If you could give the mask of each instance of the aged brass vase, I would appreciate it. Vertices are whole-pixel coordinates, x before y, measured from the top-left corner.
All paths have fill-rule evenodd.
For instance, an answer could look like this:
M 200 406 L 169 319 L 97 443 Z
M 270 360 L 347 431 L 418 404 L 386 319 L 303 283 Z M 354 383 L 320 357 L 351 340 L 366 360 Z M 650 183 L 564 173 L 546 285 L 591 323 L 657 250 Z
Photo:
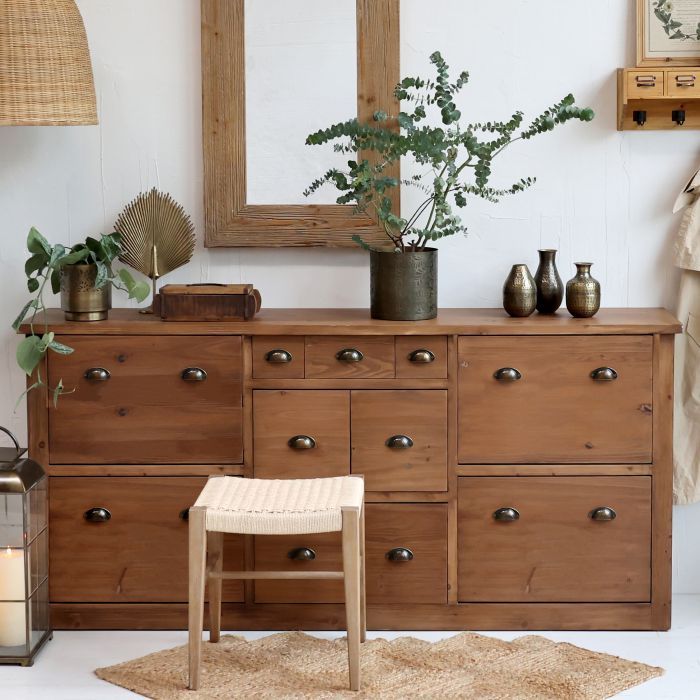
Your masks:
M 560 307 L 564 298 L 564 286 L 557 269 L 555 260 L 557 251 L 553 249 L 539 249 L 539 265 L 534 277 L 537 287 L 537 312 L 544 314 L 554 314 Z
M 503 291 L 503 307 L 509 315 L 515 317 L 527 317 L 533 313 L 537 304 L 537 286 L 526 264 L 517 264 L 512 267 L 511 271 L 504 284 Z
M 97 268 L 95 264 L 74 264 L 61 267 L 61 307 L 64 312 L 66 320 L 73 321 L 98 321 L 107 319 L 112 299 L 112 284 L 108 283 L 99 289 L 95 287 Z
M 574 263 L 577 269 L 576 275 L 566 284 L 566 307 L 573 317 L 580 318 L 588 318 L 593 316 L 599 311 L 601 300 L 601 290 L 600 283 L 591 276 L 590 270 L 593 263 L 585 262 Z

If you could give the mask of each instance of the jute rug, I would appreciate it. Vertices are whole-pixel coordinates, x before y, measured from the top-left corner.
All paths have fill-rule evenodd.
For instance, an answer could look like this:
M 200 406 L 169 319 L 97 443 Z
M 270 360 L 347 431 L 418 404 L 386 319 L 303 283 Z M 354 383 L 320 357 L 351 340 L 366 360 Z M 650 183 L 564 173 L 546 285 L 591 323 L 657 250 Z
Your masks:
M 198 692 L 187 691 L 187 647 L 183 646 L 96 671 L 100 678 L 150 698 L 158 700 L 214 700 L 240 698 L 376 698 L 402 700 L 408 698 L 498 700 L 597 700 L 609 697 L 662 674 L 662 669 L 579 648 L 565 643 L 556 643 L 539 636 L 527 636 L 508 642 L 467 632 L 436 643 L 405 637 L 389 641 L 381 639 L 367 641 L 362 647 L 362 691 L 358 694 L 347 690 L 346 640 L 323 640 L 298 632 L 285 632 L 249 642 L 238 636 L 224 636 L 218 644 L 203 643 L 202 686 Z

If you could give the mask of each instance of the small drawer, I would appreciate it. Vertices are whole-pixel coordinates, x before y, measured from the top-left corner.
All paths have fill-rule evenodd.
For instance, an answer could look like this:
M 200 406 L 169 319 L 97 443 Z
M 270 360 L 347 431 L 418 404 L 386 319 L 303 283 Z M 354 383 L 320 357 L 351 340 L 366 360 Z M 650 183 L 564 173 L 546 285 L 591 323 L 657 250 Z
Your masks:
M 105 603 L 152 602 L 188 602 L 188 525 L 185 514 L 204 486 L 206 479 L 194 477 L 85 477 L 52 477 L 50 484 L 50 594 L 52 602 Z M 244 564 L 242 537 L 226 536 L 224 567 L 239 570 Z M 241 581 L 225 581 L 222 598 L 230 603 L 243 601 L 243 586 Z
M 353 390 L 351 403 L 352 439 L 352 472 L 364 476 L 367 491 L 447 491 L 447 392 L 426 390 Z
M 346 475 L 350 470 L 350 392 L 341 390 L 302 390 L 296 391 L 274 390 L 268 391 L 258 390 L 253 395 L 255 476 L 259 478 L 307 478 Z
M 663 70 L 643 71 L 645 70 L 633 70 L 626 72 L 627 86 L 627 94 L 629 99 L 641 99 L 664 96 L 664 83 L 665 75 Z
M 367 504 L 366 509 L 366 587 L 368 604 L 445 604 L 447 597 L 447 506 L 443 504 Z M 255 537 L 255 560 L 257 570 L 297 571 L 302 570 L 342 570 L 342 546 L 340 532 L 314 535 Z M 255 601 L 261 603 L 344 603 L 343 582 L 317 580 L 299 581 L 255 581 Z
M 441 379 L 447 377 L 447 338 L 443 336 L 420 336 L 416 337 L 410 336 L 397 336 L 396 341 L 396 378 L 432 378 Z
M 458 502 L 458 572 L 459 600 L 463 602 L 646 602 L 650 601 L 651 501 L 651 478 L 644 476 L 616 477 L 467 477 L 459 479 Z
M 55 464 L 234 464 L 243 462 L 242 419 L 242 343 L 240 337 L 159 336 L 155 337 L 72 337 L 58 339 L 76 349 L 71 355 L 49 354 L 49 383 L 54 387 L 61 378 L 69 393 L 49 409 L 50 460 Z
M 700 74 L 694 69 L 687 69 L 685 70 L 679 70 L 667 71 L 666 76 L 667 83 L 666 88 L 666 93 L 668 97 L 679 98 L 697 98 L 700 94 Z
M 276 379 L 297 379 L 304 378 L 304 338 L 288 336 L 275 337 L 260 336 L 252 338 L 253 367 L 253 378 Z
M 394 357 L 394 337 L 342 337 L 310 336 L 306 338 L 305 351 L 305 378 L 327 378 L 331 379 L 342 378 L 395 378 Z

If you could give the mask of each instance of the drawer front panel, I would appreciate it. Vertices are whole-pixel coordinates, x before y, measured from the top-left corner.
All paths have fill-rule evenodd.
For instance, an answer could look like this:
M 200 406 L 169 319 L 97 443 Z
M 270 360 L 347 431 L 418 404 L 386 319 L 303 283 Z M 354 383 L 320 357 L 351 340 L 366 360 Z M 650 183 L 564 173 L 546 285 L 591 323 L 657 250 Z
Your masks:
M 397 336 L 395 345 L 396 353 L 396 378 L 434 378 L 439 379 L 447 377 L 447 338 L 443 336 L 424 336 L 420 337 L 408 336 Z
M 254 378 L 275 379 L 297 379 L 304 378 L 304 337 L 281 336 L 277 337 L 259 336 L 252 339 L 253 366 L 253 374 Z
M 180 513 L 192 505 L 206 482 L 205 478 L 99 477 L 75 478 L 52 477 L 50 485 L 50 592 L 52 602 L 188 602 L 188 525 Z M 226 535 L 224 566 L 230 569 L 243 568 L 243 538 Z M 225 581 L 223 595 L 225 601 L 235 602 L 243 601 L 243 584 L 238 581 Z M 106 509 L 111 516 L 109 520 L 90 522 L 84 515 L 92 510 L 97 519 L 101 514 L 93 509 Z
M 394 357 L 394 337 L 307 336 L 305 348 L 305 374 L 307 378 L 321 379 L 352 378 L 395 378 Z
M 305 390 L 293 391 L 255 391 L 253 400 L 255 476 L 259 478 L 308 478 L 347 475 L 350 470 L 350 391 Z
M 662 97 L 664 94 L 664 81 L 665 75 L 663 70 L 634 70 L 626 72 L 628 98 L 633 99 L 642 99 L 656 97 Z
M 468 477 L 459 479 L 458 534 L 459 562 L 459 599 L 463 602 L 646 602 L 650 601 L 651 499 L 651 477 L 624 476 L 620 477 Z
M 243 459 L 242 426 L 242 370 L 240 337 L 162 337 L 74 337 L 59 339 L 75 349 L 72 355 L 49 354 L 49 377 L 52 387 L 62 378 L 64 387 L 75 392 L 61 398 L 57 407 L 49 409 L 50 461 L 55 464 L 241 463 Z
M 447 603 L 447 506 L 443 504 L 367 504 L 366 509 L 366 582 L 367 600 L 369 604 L 434 604 Z M 301 570 L 342 570 L 342 549 L 340 532 L 316 535 L 257 537 L 255 543 L 255 560 L 258 570 L 296 571 Z M 255 581 L 255 602 L 280 603 L 343 603 L 344 597 L 342 581 Z M 404 552 L 391 552 L 399 549 L 408 550 L 413 558 L 403 561 L 408 556 Z M 306 550 L 313 550 L 315 559 L 302 558 L 309 555 Z M 301 558 L 290 558 L 290 552 Z M 394 560 L 386 557 L 390 552 Z
M 352 392 L 352 471 L 365 477 L 366 489 L 370 491 L 447 491 L 447 392 L 424 390 L 360 390 Z
M 652 337 L 633 337 L 459 338 L 459 459 L 460 463 L 649 463 L 652 455 Z
M 700 96 L 700 74 L 695 70 L 685 69 L 687 70 L 678 70 L 668 71 L 666 75 L 667 79 L 667 96 L 675 98 L 696 98 Z

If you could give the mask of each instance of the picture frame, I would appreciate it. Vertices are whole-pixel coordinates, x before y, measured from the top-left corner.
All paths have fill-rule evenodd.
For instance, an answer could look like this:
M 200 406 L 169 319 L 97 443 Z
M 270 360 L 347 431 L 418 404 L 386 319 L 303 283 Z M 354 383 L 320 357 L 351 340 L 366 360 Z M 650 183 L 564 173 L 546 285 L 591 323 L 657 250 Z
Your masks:
M 700 0 L 637 0 L 637 63 L 638 67 L 651 66 L 700 66 Z

